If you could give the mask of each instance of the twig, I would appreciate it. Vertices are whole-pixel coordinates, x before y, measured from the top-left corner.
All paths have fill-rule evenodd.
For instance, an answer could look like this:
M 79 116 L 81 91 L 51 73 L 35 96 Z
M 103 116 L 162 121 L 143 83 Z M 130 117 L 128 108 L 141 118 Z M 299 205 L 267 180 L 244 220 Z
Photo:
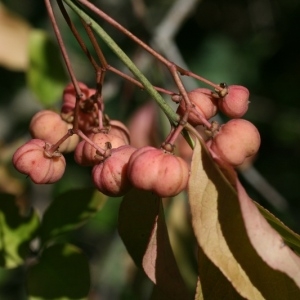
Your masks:
M 111 49 L 129 69 L 134 75 L 143 85 L 146 91 L 153 97 L 169 119 L 172 124 L 176 125 L 180 118 L 173 110 L 165 101 L 139 69 L 135 65 L 131 60 L 122 50 L 111 38 L 102 28 L 101 26 L 90 17 L 79 7 L 71 0 L 64 0 L 65 3 L 70 6 L 72 10 L 76 13 L 88 24 L 92 27 L 95 31 Z

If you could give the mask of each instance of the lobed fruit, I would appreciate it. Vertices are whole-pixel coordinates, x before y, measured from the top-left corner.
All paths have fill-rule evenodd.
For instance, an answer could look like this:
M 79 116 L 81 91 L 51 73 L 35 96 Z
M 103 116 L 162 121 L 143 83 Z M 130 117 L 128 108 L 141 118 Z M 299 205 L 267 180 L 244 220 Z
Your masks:
M 106 195 L 116 197 L 124 195 L 132 186 L 127 176 L 127 167 L 129 159 L 132 154 L 137 149 L 129 145 L 125 145 L 113 150 L 111 156 L 107 158 L 103 161 L 93 167 L 92 172 L 92 178 L 95 185 L 99 191 Z
M 49 157 L 45 151 L 45 148 L 47 144 L 43 141 L 39 139 L 33 139 L 28 142 L 16 150 L 14 154 L 12 159 L 14 167 L 20 172 L 29 176 L 33 182 L 39 184 L 52 183 L 57 181 L 63 176 L 65 169 L 66 163 L 64 157 L 57 152 L 55 156 Z
M 193 106 L 189 114 L 188 122 L 195 126 L 203 124 L 201 118 L 198 116 L 201 116 L 208 120 L 209 119 L 216 115 L 217 111 L 217 100 L 212 96 L 212 91 L 206 88 L 198 88 L 188 92 L 188 96 Z M 182 116 L 183 116 L 186 110 L 186 104 L 184 100 L 181 100 L 177 110 L 177 113 Z
M 135 187 L 140 189 L 152 191 L 161 197 L 170 197 L 176 195 L 186 188 L 189 176 L 189 171 L 187 163 L 183 159 L 163 150 L 148 146 L 147 146 L 137 150 L 137 151 L 132 154 L 128 163 L 127 170 L 128 178 Z
M 213 138 L 210 143 L 210 148 L 222 159 L 226 162 L 234 166 L 238 166 L 242 164 L 247 157 L 250 157 L 257 153 L 260 146 L 260 135 L 256 127 L 250 122 L 246 120 L 242 119 L 233 119 L 222 125 L 219 130 Z
M 157 127 L 158 121 L 158 114 L 157 105 L 152 101 L 150 101 L 138 108 L 135 112 L 131 117 L 128 124 L 128 127 L 131 134 L 130 141 L 131 145 L 135 147 L 140 148 L 149 145 L 153 146 L 158 145 L 158 133 L 159 131 Z
M 61 112 L 64 113 L 69 113 L 74 111 L 76 100 L 76 92 L 73 83 L 69 83 L 65 88 L 63 92 L 63 103 L 61 108 Z M 86 99 L 91 97 L 96 92 L 95 89 L 91 89 L 87 87 L 88 86 L 81 82 L 78 82 L 80 89 L 83 94 L 83 101 Z
M 82 82 L 78 82 L 80 88 L 83 95 L 80 101 L 79 109 L 78 114 L 78 123 L 79 129 L 85 133 L 90 133 L 95 126 L 97 126 L 98 117 L 94 106 L 94 102 L 91 98 L 96 92 L 96 90 L 89 88 Z M 73 83 L 69 83 L 65 88 L 63 92 L 63 102 L 61 110 L 61 117 L 69 123 L 73 121 L 75 105 L 76 101 L 76 93 Z
M 50 144 L 54 144 L 60 140 L 68 131 L 73 126 L 62 120 L 59 114 L 53 111 L 49 110 L 41 110 L 32 117 L 29 127 L 29 130 L 32 138 L 44 140 Z M 74 150 L 79 141 L 79 137 L 77 135 L 73 135 L 63 142 L 59 147 L 60 152 L 70 152 Z
M 117 120 L 110 120 L 109 123 L 110 127 L 109 134 L 111 134 L 119 137 L 123 139 L 126 144 L 130 144 L 130 133 L 128 128 L 121 122 Z
M 238 85 L 230 85 L 232 86 L 228 86 L 228 94 L 223 98 L 219 99 L 218 103 L 218 107 L 222 113 L 231 118 L 239 118 L 241 117 L 247 112 L 249 103 L 249 90 L 245 87 Z
M 99 163 L 99 159 L 96 156 L 96 148 L 93 146 L 88 142 L 84 140 L 83 139 L 77 146 L 74 153 L 74 158 L 77 163 L 83 166 L 91 166 L 96 164 Z M 117 148 L 126 144 L 124 140 L 121 138 L 117 136 L 100 132 L 101 133 L 93 133 L 88 135 L 89 139 L 98 146 L 103 149 L 107 149 L 107 143 L 109 143 L 110 144 L 112 148 Z

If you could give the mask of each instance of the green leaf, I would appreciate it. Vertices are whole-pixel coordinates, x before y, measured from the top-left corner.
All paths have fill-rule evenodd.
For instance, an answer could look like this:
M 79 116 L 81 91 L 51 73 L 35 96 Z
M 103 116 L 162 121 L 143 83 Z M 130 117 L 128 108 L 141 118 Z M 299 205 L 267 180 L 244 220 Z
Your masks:
M 60 99 L 64 88 L 67 82 L 67 76 L 60 57 L 60 52 L 57 46 L 49 37 L 45 31 L 39 30 L 32 30 L 31 32 L 29 44 L 29 67 L 27 73 L 27 79 L 29 86 L 36 95 L 40 102 L 47 107 L 52 106 Z
M 7 268 L 14 268 L 23 264 L 29 253 L 29 242 L 36 236 L 39 223 L 39 219 L 37 213 L 32 210 L 28 216 L 24 216 L 20 215 L 19 210 L 15 202 L 15 197 L 7 194 L 0 194 L 0 266 Z
M 272 214 L 267 210 L 257 203 L 255 203 L 261 213 L 272 227 L 280 234 L 286 244 L 293 249 L 300 257 L 300 236 L 289 228 L 281 221 Z
M 110 233 L 115 232 L 116 226 L 117 228 L 118 216 L 119 208 L 122 198 L 110 197 L 109 196 L 107 200 L 101 209 L 91 220 L 87 225 L 87 229 L 98 234 L 102 234 L 112 232 Z
M 120 207 L 118 231 L 129 253 L 132 257 L 136 264 L 144 270 L 146 274 L 156 286 L 154 292 L 153 299 L 158 299 L 162 297 L 166 299 L 188 299 L 189 295 L 178 268 L 169 240 L 161 199 L 149 191 L 144 191 L 133 189 L 124 197 Z
M 74 230 L 82 226 L 100 210 L 108 197 L 92 188 L 87 188 L 85 189 L 68 191 L 56 197 L 45 212 L 40 229 L 40 235 L 42 243 L 43 244 L 66 233 Z
M 201 148 L 197 140 L 192 161 L 189 185 L 189 197 L 192 219 L 192 223 L 198 244 L 209 259 L 223 274 L 234 287 L 240 295 L 248 299 L 298 299 L 300 295 L 300 290 L 297 285 L 299 280 L 300 268 L 299 270 L 300 259 L 282 242 L 282 238 L 265 220 L 253 202 L 248 196 L 237 179 L 234 169 L 225 168 L 227 177 L 231 178 L 230 183 L 203 147 Z M 236 186 L 235 190 L 232 184 Z
M 88 258 L 83 254 L 79 248 L 69 244 L 56 244 L 44 250 L 41 255 L 37 263 L 29 268 L 26 285 L 31 299 L 86 299 L 89 292 L 90 286 L 90 276 Z

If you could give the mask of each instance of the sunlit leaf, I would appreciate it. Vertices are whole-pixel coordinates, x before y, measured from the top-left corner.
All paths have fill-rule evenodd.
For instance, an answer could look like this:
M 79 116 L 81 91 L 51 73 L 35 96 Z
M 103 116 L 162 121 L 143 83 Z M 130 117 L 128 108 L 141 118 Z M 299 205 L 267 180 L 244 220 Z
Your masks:
M 90 276 L 88 260 L 86 256 L 75 246 L 68 244 L 56 244 L 44 250 L 41 255 L 37 263 L 29 268 L 27 279 L 27 289 L 31 299 L 82 299 L 87 297 L 90 287 Z
M 288 286 L 289 288 L 288 294 L 293 297 L 300 297 L 300 257 L 296 255 L 292 249 L 288 247 L 281 236 L 270 225 L 262 215 L 252 200 L 247 194 L 241 183 L 237 179 L 237 184 L 238 198 L 243 219 L 250 242 L 253 247 L 266 264 L 275 270 L 277 270 L 289 276 L 293 281 L 289 283 L 290 280 L 284 278 L 284 275 L 277 283 L 281 282 L 282 294 Z M 293 287 L 296 283 L 297 287 Z
M 39 30 L 32 30 L 31 32 L 29 46 L 29 68 L 27 72 L 27 78 L 29 86 L 36 95 L 39 101 L 46 106 L 51 106 L 59 100 L 62 94 L 63 89 L 67 82 L 67 78 L 65 70 L 62 64 L 60 52 L 57 46 L 52 39 L 50 39 L 46 32 Z
M 86 189 L 76 190 L 71 190 L 62 194 L 55 198 L 44 214 L 40 230 L 40 233 L 42 244 L 65 233 L 76 229 L 83 225 L 99 211 L 104 204 L 107 198 L 106 196 L 91 188 Z
M 299 258 L 282 242 L 282 238 L 271 227 L 259 212 L 254 203 L 249 198 L 237 180 L 239 195 L 225 178 L 211 158 L 200 146 L 198 140 L 194 152 L 189 185 L 189 196 L 193 227 L 199 245 L 205 254 L 232 284 L 237 291 L 244 297 L 250 299 L 296 299 L 300 297 L 300 290 L 296 284 L 300 279 Z M 232 170 L 227 170 L 233 174 Z
M 261 213 L 268 222 L 282 237 L 285 243 L 299 255 L 300 255 L 300 236 L 289 228 L 277 218 L 267 210 L 257 203 L 255 203 Z
M 23 19 L 7 9 L 1 2 L 0 5 L 0 65 L 12 70 L 17 71 L 25 71 L 28 67 L 28 47 L 31 28 L 29 23 L 28 23 Z
M 119 221 L 118 229 L 121 237 L 129 253 L 137 265 L 143 268 L 146 274 L 156 286 L 155 288 L 156 298 L 160 295 L 165 295 L 165 299 L 185 299 L 189 298 L 187 290 L 178 269 L 170 244 L 166 227 L 162 205 L 160 198 L 150 192 L 133 189 L 125 196 L 120 206 Z
M 232 285 L 228 280 L 216 266 L 210 261 L 201 248 L 198 248 L 198 260 L 199 280 L 199 284 L 197 290 L 195 300 L 217 299 L 232 299 L 237 300 L 246 299 L 239 295 Z
M 29 242 L 36 236 L 39 223 L 39 219 L 37 214 L 33 209 L 28 216 L 24 216 L 20 215 L 19 210 L 15 202 L 14 196 L 6 194 L 0 194 L 0 266 L 7 268 L 14 268 L 24 263 L 24 260 L 29 256 Z
M 204 300 L 203 295 L 202 288 L 201 284 L 200 279 L 198 276 L 197 284 L 196 288 L 195 295 L 194 299 L 197 300 Z

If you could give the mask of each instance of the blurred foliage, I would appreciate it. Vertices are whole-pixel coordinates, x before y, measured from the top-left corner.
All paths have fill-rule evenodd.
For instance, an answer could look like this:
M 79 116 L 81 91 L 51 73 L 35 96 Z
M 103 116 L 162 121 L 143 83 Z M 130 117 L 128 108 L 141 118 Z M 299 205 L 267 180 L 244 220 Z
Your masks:
M 300 123 L 298 115 L 300 108 L 299 94 L 297 89 L 300 78 L 300 53 L 299 24 L 300 4 L 299 0 L 232 0 L 228 1 L 214 0 L 202 0 L 184 24 L 176 37 L 177 44 L 190 69 L 196 73 L 213 81 L 231 84 L 243 84 L 249 88 L 251 93 L 251 103 L 249 111 L 245 117 L 253 122 L 259 129 L 262 139 L 262 145 L 254 165 L 261 173 L 288 201 L 291 207 L 292 215 L 280 215 L 265 200 L 264 195 L 259 195 L 247 182 L 243 182 L 251 197 L 281 217 L 290 225 L 299 232 L 300 228 L 300 207 L 298 186 L 300 175 Z M 93 264 L 92 275 L 96 278 L 92 285 L 91 299 L 97 299 L 98 295 L 102 295 L 104 299 L 147 299 L 151 291 L 151 283 L 140 273 L 135 270 L 116 232 L 117 216 L 121 199 L 108 199 L 102 208 L 89 223 L 69 236 L 68 240 L 84 249 Z M 9 70 L 0 65 L 0 165 L 6 167 L 13 178 L 20 180 L 22 187 L 15 190 L 18 199 L 28 198 L 40 211 L 49 204 L 46 200 L 76 187 L 83 188 L 90 188 L 89 169 L 80 170 L 71 157 L 67 157 L 68 165 L 67 171 L 62 181 L 50 189 L 47 197 L 35 186 L 14 171 L 10 161 L 11 155 L 21 140 L 28 138 L 28 125 L 33 114 L 42 107 L 43 99 L 39 99 L 27 86 L 25 71 Z M 93 2 L 146 42 L 150 41 L 154 29 L 163 19 L 165 14 L 175 1 L 116 0 L 112 1 L 97 0 Z M 148 95 L 112 74 L 107 74 L 104 95 L 106 102 L 106 112 L 113 118 L 117 118 L 127 122 L 133 111 L 148 99 Z M 45 30 L 53 37 L 53 32 L 48 20 L 43 1 L 34 1 L 2 0 L 3 4 L 26 21 L 33 28 Z M 54 5 L 65 42 L 78 79 L 91 85 L 95 84 L 95 74 Z M 0 299 L 24 299 L 24 290 L 20 278 L 25 271 L 21 268 L 11 270 L 0 269 Z M 100 20 L 99 22 L 137 64 L 142 66 L 140 49 L 109 25 Z M 162 85 L 166 84 L 164 69 L 154 62 L 144 72 L 152 82 Z M 110 64 L 119 68 L 123 67 L 105 45 L 103 51 Z M 51 104 L 59 105 L 58 93 L 55 100 L 51 99 Z M 74 17 L 75 25 L 80 27 L 80 21 Z M 61 67 L 57 63 L 57 71 Z

